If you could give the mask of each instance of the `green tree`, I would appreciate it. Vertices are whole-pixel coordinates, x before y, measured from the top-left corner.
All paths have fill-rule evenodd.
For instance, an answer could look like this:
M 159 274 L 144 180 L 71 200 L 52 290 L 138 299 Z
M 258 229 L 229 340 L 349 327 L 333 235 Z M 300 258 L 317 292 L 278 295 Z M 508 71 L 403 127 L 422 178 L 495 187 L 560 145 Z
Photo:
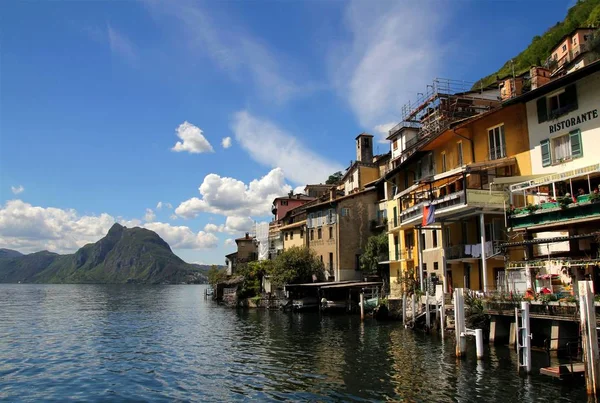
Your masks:
M 263 260 L 261 261 L 254 261 L 239 265 L 237 269 L 237 274 L 244 277 L 242 284 L 238 288 L 237 295 L 241 298 L 248 298 L 260 295 L 262 286 L 262 280 L 265 274 L 266 274 L 272 270 L 273 262 L 269 260 Z
M 273 285 L 281 286 L 288 284 L 313 282 L 313 275 L 320 281 L 324 279 L 324 267 L 322 262 L 313 251 L 305 247 L 291 247 L 279 255 L 274 261 L 269 274 Z
M 381 275 L 380 270 L 382 266 L 378 263 L 384 260 L 388 260 L 389 254 L 389 242 L 387 233 L 383 233 L 378 235 L 374 235 L 368 238 L 363 254 L 360 257 L 360 267 L 363 273 L 376 275 Z
M 325 183 L 328 184 L 334 185 L 339 183 L 341 180 L 343 176 L 343 174 L 341 171 L 337 171 L 329 176 Z
M 223 281 L 227 278 L 226 270 L 224 269 L 219 269 L 216 265 L 212 265 L 210 269 L 208 270 L 207 275 L 208 280 L 209 284 L 213 286 Z

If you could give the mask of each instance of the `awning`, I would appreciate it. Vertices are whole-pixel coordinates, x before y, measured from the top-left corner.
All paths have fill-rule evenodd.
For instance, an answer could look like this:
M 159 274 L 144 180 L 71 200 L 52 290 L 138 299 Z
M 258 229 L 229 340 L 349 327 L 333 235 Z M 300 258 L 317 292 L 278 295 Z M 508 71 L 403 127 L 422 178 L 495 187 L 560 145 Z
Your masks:
M 553 183 L 584 176 L 597 173 L 600 173 L 600 163 L 559 173 L 550 174 L 546 174 L 535 179 L 529 180 L 509 186 L 512 192 L 521 191 L 532 188 Z
M 508 158 L 503 158 L 495 160 L 472 163 L 467 166 L 467 171 L 471 171 L 484 169 L 497 168 L 506 166 L 515 165 L 516 163 L 516 157 L 506 157 Z
M 545 244 L 569 241 L 570 240 L 592 238 L 600 235 L 600 231 L 588 234 L 580 234 L 567 236 L 563 236 L 550 238 L 540 238 L 522 241 L 516 242 L 512 242 L 504 243 L 499 246 L 503 247 L 509 247 L 540 244 Z
M 380 286 L 383 284 L 380 282 L 352 282 L 348 283 L 344 283 L 340 284 L 340 283 L 336 284 L 323 286 L 321 287 L 322 289 L 343 288 L 354 288 L 365 287 Z
M 546 176 L 546 174 L 538 174 L 536 175 L 511 176 L 509 177 L 497 177 L 490 183 L 493 185 L 498 185 L 511 184 L 523 182 L 528 181 L 544 176 Z

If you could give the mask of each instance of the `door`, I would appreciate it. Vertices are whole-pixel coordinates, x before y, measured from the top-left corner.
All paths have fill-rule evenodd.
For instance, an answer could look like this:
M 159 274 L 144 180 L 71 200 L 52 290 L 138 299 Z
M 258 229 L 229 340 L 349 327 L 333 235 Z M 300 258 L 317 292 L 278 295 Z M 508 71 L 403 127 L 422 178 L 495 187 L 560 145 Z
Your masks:
M 471 265 L 467 263 L 464 263 L 464 287 L 469 289 L 471 288 L 470 283 L 471 285 L 471 278 L 470 274 L 471 269 Z

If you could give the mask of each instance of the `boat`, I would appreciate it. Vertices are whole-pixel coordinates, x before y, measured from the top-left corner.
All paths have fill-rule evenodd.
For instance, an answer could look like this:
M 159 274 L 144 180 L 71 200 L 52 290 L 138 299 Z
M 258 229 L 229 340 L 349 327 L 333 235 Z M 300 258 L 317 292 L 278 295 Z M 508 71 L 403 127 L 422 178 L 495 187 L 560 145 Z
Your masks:
M 379 297 L 373 297 L 375 298 L 366 299 L 364 302 L 364 308 L 365 312 L 369 312 L 375 309 L 379 303 Z M 360 308 L 360 304 L 359 302 L 359 306 Z
M 347 308 L 347 301 L 343 300 L 327 300 L 322 302 L 321 307 L 322 310 L 332 311 L 335 310 L 346 310 Z
M 208 287 L 206 291 L 206 295 L 208 296 L 212 296 L 214 293 L 214 289 L 212 287 Z
M 315 310 L 319 308 L 319 301 L 317 297 L 307 296 L 309 297 L 305 297 L 298 299 L 294 299 L 292 302 L 292 309 L 295 311 L 300 311 Z

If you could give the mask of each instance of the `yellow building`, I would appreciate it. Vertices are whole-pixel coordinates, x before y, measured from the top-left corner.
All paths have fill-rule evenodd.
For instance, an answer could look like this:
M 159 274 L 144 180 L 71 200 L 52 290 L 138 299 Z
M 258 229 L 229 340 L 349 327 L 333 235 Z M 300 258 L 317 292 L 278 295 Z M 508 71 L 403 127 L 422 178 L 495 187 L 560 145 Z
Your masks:
M 446 292 L 459 286 L 478 290 L 492 290 L 504 275 L 504 261 L 498 245 L 505 239 L 504 211 L 508 198 L 505 188 L 508 177 L 531 174 L 526 112 L 522 105 L 513 105 L 504 108 L 494 107 L 463 119 L 452 119 L 442 129 L 420 137 L 421 128 L 414 124 L 402 126 L 394 133 L 401 137 L 405 133 L 409 141 L 401 142 L 402 150 L 396 151 L 395 166 L 385 177 L 389 227 L 391 296 L 399 297 L 402 290 L 402 276 L 414 276 L 420 284 L 443 284 Z M 435 210 L 429 223 L 423 223 L 424 207 Z

